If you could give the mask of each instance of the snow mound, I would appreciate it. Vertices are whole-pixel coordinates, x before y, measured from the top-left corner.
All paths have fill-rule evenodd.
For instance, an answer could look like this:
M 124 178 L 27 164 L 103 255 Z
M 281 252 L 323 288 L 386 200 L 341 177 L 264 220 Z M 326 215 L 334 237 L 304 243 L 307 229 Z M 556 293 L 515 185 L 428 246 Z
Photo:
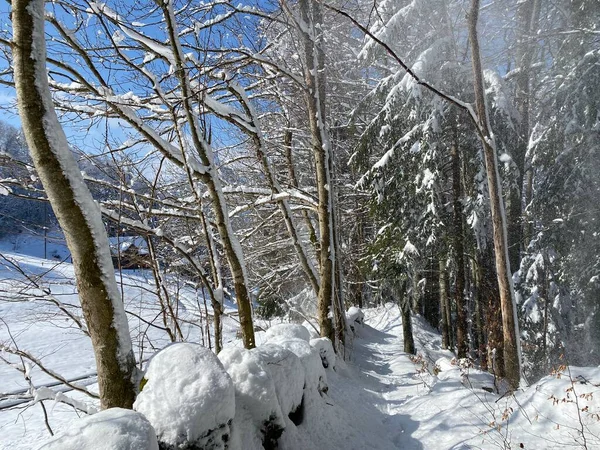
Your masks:
M 158 444 L 155 432 L 149 421 L 140 413 L 119 408 L 112 408 L 93 415 L 84 417 L 73 421 L 70 427 L 41 446 L 37 450 L 80 450 L 84 449 L 105 450 L 159 450 Z
M 315 339 L 320 337 L 319 333 L 311 323 L 306 320 L 302 322 L 302 326 L 306 328 L 308 331 L 311 339 Z
M 450 359 L 446 357 L 441 357 L 435 363 L 435 370 L 438 372 L 437 377 L 439 381 L 454 381 L 459 382 L 465 387 L 471 389 L 480 389 L 492 392 L 496 390 L 496 384 L 493 375 L 470 366 L 461 364 L 463 360 Z
M 305 382 L 305 374 L 302 364 L 297 356 L 292 352 L 277 345 L 269 344 L 265 344 L 255 349 L 254 352 L 259 355 L 262 362 L 266 364 L 273 381 L 279 405 L 283 414 L 287 416 L 299 407 L 302 401 L 303 389 Z
M 336 365 L 336 358 L 332 343 L 330 339 L 326 338 L 319 338 L 315 339 L 311 339 L 310 344 L 314 349 L 318 350 L 321 359 L 322 365 L 325 369 L 334 370 Z
M 233 381 L 235 388 L 236 411 L 234 424 L 236 430 L 240 435 L 240 440 L 246 448 L 256 447 L 261 449 L 261 446 L 274 448 L 285 427 L 285 421 L 279 403 L 273 379 L 267 365 L 258 351 L 235 348 L 229 348 L 220 352 L 219 357 Z
M 268 342 L 275 343 L 291 339 L 299 339 L 309 343 L 311 337 L 307 328 L 302 325 L 292 324 L 277 324 L 267 330 L 265 336 L 265 341 Z
M 293 353 L 298 357 L 304 368 L 305 376 L 305 382 L 304 387 L 305 391 L 315 389 L 322 393 L 327 392 L 327 380 L 325 370 L 323 367 L 319 350 L 310 346 L 308 342 L 298 339 L 290 339 L 285 341 L 279 342 L 277 344 Z
M 217 357 L 209 350 L 196 344 L 182 343 L 170 345 L 152 357 L 142 383 L 142 389 L 134 404 L 134 409 L 145 415 L 154 427 L 160 442 L 178 448 L 198 446 L 202 448 L 209 441 L 213 442 L 218 449 L 219 442 L 226 442 L 229 438 L 229 425 L 235 414 L 235 392 L 232 380 Z
M 350 307 L 346 313 L 347 322 L 352 326 L 356 323 L 359 324 L 363 324 L 364 322 L 364 312 L 359 308 L 353 306 L 351 307 Z

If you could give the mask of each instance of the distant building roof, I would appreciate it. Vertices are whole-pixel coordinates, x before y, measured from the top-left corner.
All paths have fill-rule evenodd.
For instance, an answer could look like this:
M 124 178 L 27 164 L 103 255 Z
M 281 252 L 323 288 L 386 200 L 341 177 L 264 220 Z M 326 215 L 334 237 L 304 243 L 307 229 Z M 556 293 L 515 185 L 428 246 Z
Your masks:
M 149 253 L 147 243 L 145 238 L 141 236 L 121 236 L 117 237 L 109 237 L 109 241 L 111 250 L 111 254 L 115 255 L 120 252 L 126 252 L 132 250 L 132 246 L 137 249 L 137 253 L 141 255 L 145 255 Z

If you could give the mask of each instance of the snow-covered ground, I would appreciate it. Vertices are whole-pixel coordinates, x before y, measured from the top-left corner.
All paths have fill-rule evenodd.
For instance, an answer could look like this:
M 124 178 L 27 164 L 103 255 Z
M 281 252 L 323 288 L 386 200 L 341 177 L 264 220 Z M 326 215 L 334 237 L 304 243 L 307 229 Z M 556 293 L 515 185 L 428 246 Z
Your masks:
M 513 395 L 502 396 L 492 393 L 495 381 L 489 374 L 454 364 L 451 352 L 441 350 L 439 334 L 419 318 L 415 318 L 414 329 L 419 356 L 410 357 L 402 352 L 402 331 L 399 310 L 394 304 L 365 310 L 365 326 L 356 326 L 356 333 L 349 343 L 345 361 L 337 361 L 336 369 L 326 369 L 328 392 L 307 405 L 304 421 L 296 426 L 283 416 L 286 428 L 281 437 L 279 448 L 284 450 L 323 449 L 411 449 L 524 448 L 529 449 L 600 448 L 600 369 L 568 367 Z M 39 358 L 45 366 L 69 379 L 84 377 L 79 383 L 94 393 L 94 361 L 88 339 L 66 314 L 56 314 L 58 305 L 78 315 L 77 298 L 73 293 L 72 269 L 68 263 L 57 265 L 57 260 L 44 260 L 32 248 L 40 244 L 22 242 L 19 249 L 6 242 L 0 245 L 2 255 L 6 258 L 0 266 L 0 344 L 26 351 Z M 153 283 L 144 271 L 126 273 L 121 282 L 130 314 L 129 318 L 138 357 L 145 358 L 168 343 L 165 332 L 148 323 L 162 326 L 162 319 L 156 319 L 157 299 L 148 288 Z M 44 424 L 44 411 L 41 405 L 24 403 L 13 408 L 0 409 L 0 449 L 34 449 L 50 435 Z M 20 370 L 20 358 L 0 351 L 0 355 L 17 364 L 13 367 L 0 361 L 0 394 L 11 394 L 14 402 L 29 385 Z M 226 349 L 224 363 L 238 388 L 245 378 L 234 366 L 253 368 L 253 376 L 260 377 L 260 361 Z M 62 403 L 44 400 L 49 425 L 56 432 L 81 415 Z M 181 288 L 179 304 L 183 318 L 200 321 L 196 292 L 190 288 Z M 35 386 L 47 385 L 53 379 L 25 360 L 28 375 Z M 239 347 L 234 320 L 228 319 L 225 325 L 225 348 Z M 97 402 L 84 394 L 70 391 L 64 394 L 73 397 L 81 408 L 93 407 Z M 257 343 L 284 341 L 279 331 L 257 333 Z M 197 326 L 185 325 L 183 332 L 189 341 L 201 342 L 201 331 Z M 309 335 L 301 331 L 293 331 L 291 338 L 298 350 Z M 255 444 L 233 440 L 230 447 L 253 450 Z M 260 357 L 273 357 L 273 347 L 266 346 Z M 11 262 L 18 263 L 30 276 L 28 280 Z M 30 297 L 35 293 L 44 298 L 25 301 L 24 292 Z M 38 398 L 47 398 L 49 394 L 41 389 Z M 321 342 L 311 341 L 311 345 L 324 348 Z M 0 408 L 9 404 L 3 399 Z

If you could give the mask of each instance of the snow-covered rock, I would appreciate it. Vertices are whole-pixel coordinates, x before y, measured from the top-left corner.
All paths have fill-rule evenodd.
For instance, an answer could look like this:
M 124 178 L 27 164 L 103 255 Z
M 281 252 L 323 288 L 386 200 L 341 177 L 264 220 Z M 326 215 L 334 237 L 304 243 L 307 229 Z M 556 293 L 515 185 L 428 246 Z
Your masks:
M 303 389 L 305 382 L 305 372 L 299 358 L 292 352 L 277 345 L 271 344 L 267 344 L 259 347 L 253 351 L 260 355 L 261 362 L 266 364 L 272 378 L 279 403 L 282 413 L 287 416 L 291 412 L 296 410 L 302 403 Z
M 320 349 L 311 347 L 310 343 L 310 334 L 304 326 L 293 324 L 278 324 L 268 329 L 265 336 L 266 343 L 279 345 L 295 354 L 300 360 L 305 372 L 305 389 L 314 387 L 323 392 L 327 390 L 326 375 L 321 360 Z
M 42 445 L 38 450 L 84 450 L 88 449 L 101 450 L 159 450 L 158 444 L 155 432 L 149 421 L 140 413 L 119 408 L 111 408 L 90 416 L 86 416 L 80 419 L 73 421 L 70 427 Z
M 265 342 L 275 343 L 291 339 L 299 339 L 308 342 L 310 341 L 310 334 L 307 328 L 302 325 L 294 324 L 277 324 L 267 330 L 265 336 Z
M 305 321 L 302 322 L 302 326 L 306 328 L 308 331 L 311 339 L 315 339 L 320 337 L 320 336 L 317 330 L 314 325 L 309 322 L 305 320 Z
M 255 350 L 249 350 L 238 348 L 229 348 L 220 351 L 219 358 L 233 381 L 235 388 L 236 413 L 234 422 L 236 431 L 240 436 L 240 441 L 244 444 L 244 448 L 276 448 L 276 444 L 285 427 L 285 421 L 281 410 L 272 376 L 262 354 Z
M 334 370 L 336 365 L 336 358 L 333 346 L 331 340 L 327 338 L 319 338 L 315 339 L 310 339 L 310 346 L 319 351 L 320 356 L 322 364 L 325 369 Z
M 350 326 L 354 326 L 355 322 L 357 324 L 361 324 L 361 326 L 364 322 L 364 315 L 363 311 L 359 308 L 354 306 L 351 306 L 346 313 L 347 322 L 348 322 Z
M 230 433 L 230 425 L 235 413 L 235 392 L 232 380 L 217 357 L 209 350 L 197 344 L 180 343 L 171 345 L 157 353 L 150 361 L 144 377 L 143 387 L 134 404 L 134 409 L 144 414 L 155 429 L 160 442 L 178 448 L 195 445 L 201 448 L 219 449 L 224 448 Z
M 300 360 L 304 368 L 305 378 L 304 390 L 316 389 L 321 393 L 327 392 L 328 387 L 326 374 L 322 364 L 319 350 L 310 346 L 309 342 L 299 339 L 291 339 L 279 342 L 277 344 L 295 354 Z

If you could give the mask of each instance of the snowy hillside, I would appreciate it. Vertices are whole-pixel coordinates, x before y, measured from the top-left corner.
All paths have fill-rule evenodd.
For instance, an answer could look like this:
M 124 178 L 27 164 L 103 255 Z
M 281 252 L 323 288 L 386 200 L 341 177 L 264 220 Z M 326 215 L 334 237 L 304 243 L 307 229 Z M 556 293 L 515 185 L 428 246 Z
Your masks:
M 326 389 L 319 387 L 321 393 L 305 404 L 304 420 L 296 425 L 283 413 L 281 425 L 284 429 L 278 448 L 290 450 L 315 449 L 359 449 L 544 448 L 598 448 L 600 444 L 600 403 L 598 396 L 600 368 L 565 368 L 515 395 L 502 397 L 494 393 L 494 380 L 488 373 L 456 365 L 450 352 L 441 350 L 439 334 L 418 317 L 414 321 L 418 357 L 402 354 L 401 321 L 398 306 L 388 304 L 378 308 L 365 310 L 365 325 L 357 325 L 343 362 L 338 356 L 335 368 L 326 369 Z M 45 368 L 70 380 L 80 389 L 95 393 L 94 364 L 89 338 L 64 314 L 57 313 L 59 307 L 78 315 L 71 265 L 5 251 L 0 271 L 3 297 L 0 307 L 0 341 L 5 349 L 18 349 L 38 358 Z M 50 436 L 44 424 L 44 412 L 54 433 L 64 428 L 81 413 L 53 399 L 70 401 L 79 410 L 94 412 L 97 401 L 84 394 L 64 387 L 26 358 L 3 351 L 2 356 L 14 364 L 1 363 L 0 437 L 1 449 L 31 449 Z M 260 442 L 249 439 L 251 428 L 241 426 L 261 411 L 290 409 L 294 399 L 284 400 L 279 394 L 270 408 L 265 397 L 234 411 L 232 448 L 261 449 Z M 169 342 L 164 332 L 152 325 L 152 307 L 129 316 L 139 358 L 143 359 Z M 235 322 L 226 324 L 226 348 L 220 358 L 236 385 L 259 375 L 244 354 L 235 338 Z M 143 286 L 149 282 L 144 271 L 125 274 L 121 280 L 129 310 L 140 311 L 140 304 L 151 306 L 156 300 Z M 290 347 L 290 337 L 277 328 L 258 333 L 260 357 L 273 353 L 273 344 Z M 181 304 L 191 321 L 201 319 L 191 300 L 192 292 L 183 290 Z M 188 341 L 198 342 L 199 329 L 190 325 L 184 332 Z M 169 365 L 158 379 L 176 375 L 177 368 Z M 307 379 L 323 369 L 319 366 L 307 371 Z M 39 293 L 38 299 L 25 301 L 24 294 Z M 207 408 L 224 408 L 223 398 Z M 18 272 L 16 263 L 30 275 L 28 279 Z M 310 338 L 309 331 L 302 327 L 301 338 Z M 53 274 L 42 279 L 37 277 L 50 270 Z M 28 379 L 36 387 L 31 395 Z M 241 422 L 246 410 L 253 412 Z M 254 392 L 250 389 L 246 398 L 253 398 Z M 153 392 L 147 387 L 145 399 Z M 22 362 L 27 371 L 20 373 Z M 191 369 L 180 366 L 185 374 Z

